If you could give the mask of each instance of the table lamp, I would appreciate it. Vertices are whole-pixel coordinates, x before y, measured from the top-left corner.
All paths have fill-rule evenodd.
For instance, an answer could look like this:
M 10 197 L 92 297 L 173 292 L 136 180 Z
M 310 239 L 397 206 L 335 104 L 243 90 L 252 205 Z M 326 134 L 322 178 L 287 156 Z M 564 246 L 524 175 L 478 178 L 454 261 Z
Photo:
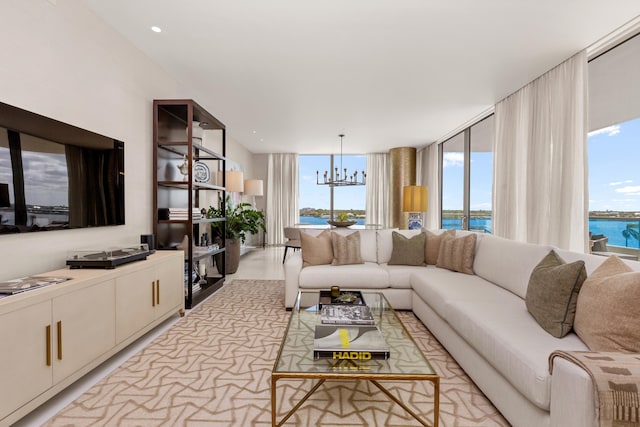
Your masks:
M 417 229 L 421 229 L 422 223 L 421 213 L 427 211 L 427 186 L 403 186 L 403 212 L 409 212 L 408 229 L 412 230 Z

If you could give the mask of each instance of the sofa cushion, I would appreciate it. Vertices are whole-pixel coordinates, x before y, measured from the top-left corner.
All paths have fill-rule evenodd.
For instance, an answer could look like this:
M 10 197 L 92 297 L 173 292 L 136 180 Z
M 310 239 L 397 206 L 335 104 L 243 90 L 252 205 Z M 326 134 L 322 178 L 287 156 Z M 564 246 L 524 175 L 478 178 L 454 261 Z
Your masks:
M 392 252 L 387 265 L 402 265 L 419 266 L 424 264 L 425 257 L 424 253 L 425 245 L 425 234 L 421 233 L 411 237 L 406 237 L 396 231 L 392 231 Z
M 306 289 L 327 289 L 333 285 L 337 285 L 345 289 L 380 289 L 390 287 L 389 276 L 384 268 L 375 263 L 366 262 L 363 264 L 356 264 L 336 266 L 328 265 L 320 265 L 303 268 L 300 272 L 299 279 L 299 287 Z
M 432 265 L 436 265 L 439 254 L 441 242 L 443 237 L 447 235 L 455 236 L 457 230 L 452 229 L 436 232 L 426 230 L 425 251 L 425 260 L 426 264 Z
M 471 298 L 478 300 L 491 299 L 496 286 L 485 280 L 475 275 L 468 275 L 433 266 L 428 266 L 420 270 L 414 268 L 410 277 L 411 287 L 416 295 L 426 302 L 437 313 L 446 320 L 447 299 L 463 299 Z
M 315 265 L 331 264 L 333 257 L 331 234 L 329 230 L 326 230 L 316 236 L 310 234 L 303 230 L 300 231 L 301 244 L 301 249 L 303 261 L 303 267 Z
M 584 260 L 587 273 L 587 277 L 591 275 L 608 257 L 597 255 L 573 252 L 555 248 L 556 252 L 567 262 L 571 262 L 577 260 Z M 631 260 L 621 259 L 622 261 L 634 271 L 640 271 L 640 262 Z
M 426 265 L 415 266 L 382 264 L 381 266 L 387 271 L 392 288 L 405 289 L 411 289 L 411 276 L 415 273 L 419 274 L 426 269 Z
M 331 263 L 333 265 L 363 264 L 363 261 L 360 254 L 361 245 L 359 232 L 355 232 L 347 235 L 343 235 L 336 233 L 331 233 L 331 237 L 333 253 L 333 259 Z
M 640 318 L 637 313 L 640 305 L 640 273 L 634 271 L 618 257 L 610 256 L 602 263 L 585 282 L 579 295 L 574 326 L 577 333 L 592 351 L 614 352 L 618 351 L 640 353 Z
M 382 230 L 376 230 L 377 240 L 377 262 L 380 264 L 386 264 L 390 260 L 393 248 L 392 233 L 394 231 L 398 232 L 405 237 L 412 237 L 421 233 L 421 230 L 409 230 L 387 229 Z
M 505 289 L 491 283 L 476 275 L 467 275 L 435 267 L 428 266 L 424 274 L 414 272 L 411 276 L 411 282 L 414 293 L 413 298 L 421 298 L 465 340 L 472 346 L 517 389 L 537 406 L 548 411 L 550 399 L 550 379 L 547 362 L 549 354 L 556 349 L 585 351 L 587 347 L 575 334 L 571 333 L 561 340 L 551 336 L 540 327 L 527 311 L 524 300 Z
M 584 261 L 581 260 L 566 264 L 552 249 L 534 269 L 530 278 L 525 301 L 527 309 L 542 328 L 555 337 L 560 338 L 568 334 L 573 326 L 578 295 L 587 276 Z
M 511 384 L 533 403 L 540 408 L 548 411 L 550 407 L 551 378 L 548 368 L 548 358 L 551 352 L 557 349 L 583 351 L 587 350 L 586 346 L 573 332 L 562 338 L 555 338 L 542 329 L 527 311 L 524 301 L 510 292 L 498 287 L 494 286 L 495 292 L 492 299 L 471 300 L 448 300 L 446 318 L 450 325 Z
M 548 253 L 553 248 L 545 245 L 528 244 L 491 235 L 485 235 L 479 241 L 475 256 L 473 268 L 475 274 L 514 293 L 524 299 L 526 295 L 530 275 L 534 268 Z
M 440 249 L 436 265 L 439 267 L 468 274 L 473 274 L 473 263 L 475 252 L 477 238 L 476 234 L 472 233 L 461 237 L 454 237 L 450 235 L 446 235 L 441 239 Z

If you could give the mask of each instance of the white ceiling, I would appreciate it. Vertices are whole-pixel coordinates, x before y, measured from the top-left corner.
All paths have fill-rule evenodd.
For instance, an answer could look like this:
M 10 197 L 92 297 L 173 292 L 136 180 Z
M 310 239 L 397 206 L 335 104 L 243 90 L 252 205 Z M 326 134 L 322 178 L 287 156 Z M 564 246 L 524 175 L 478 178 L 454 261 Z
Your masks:
M 546 71 L 640 14 L 640 0 L 627 0 L 229 0 L 84 0 L 93 10 L 180 82 L 187 97 L 191 97 L 226 124 L 228 135 L 253 152 L 338 153 L 340 133 L 345 133 L 344 154 L 386 151 L 395 146 L 422 146 L 437 140 Z M 164 30 L 158 34 L 149 29 L 155 24 Z

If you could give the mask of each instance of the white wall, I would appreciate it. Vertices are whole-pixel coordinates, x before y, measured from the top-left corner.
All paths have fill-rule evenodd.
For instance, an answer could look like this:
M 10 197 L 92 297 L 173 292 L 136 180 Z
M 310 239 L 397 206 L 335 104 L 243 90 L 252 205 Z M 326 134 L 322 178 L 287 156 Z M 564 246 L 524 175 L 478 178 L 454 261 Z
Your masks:
M 0 281 L 64 267 L 67 251 L 82 248 L 92 249 L 139 242 L 139 234 L 152 233 L 152 99 L 157 98 L 178 98 L 177 82 L 94 15 L 80 1 L 60 0 L 54 5 L 46 0 L 1 0 L 0 5 L 2 24 L 0 31 L 0 50 L 3 54 L 0 69 L 0 101 L 124 141 L 125 145 L 126 225 L 93 229 L 53 231 L 20 235 L 0 235 Z

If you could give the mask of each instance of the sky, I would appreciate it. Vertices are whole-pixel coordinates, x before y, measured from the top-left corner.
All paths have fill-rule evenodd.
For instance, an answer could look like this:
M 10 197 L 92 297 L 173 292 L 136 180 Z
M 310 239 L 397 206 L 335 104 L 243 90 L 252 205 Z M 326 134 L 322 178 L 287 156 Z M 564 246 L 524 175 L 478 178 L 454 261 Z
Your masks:
M 299 205 L 300 209 L 308 207 L 330 209 L 330 189 L 328 185 L 316 185 L 316 171 L 320 172 L 318 180 L 323 181 L 324 170 L 329 172 L 330 162 L 330 155 L 299 155 L 299 190 L 300 196 Z M 364 210 L 365 204 L 366 190 L 365 186 L 355 186 L 351 187 L 334 187 L 334 210 L 347 210 L 351 209 Z M 360 178 L 361 172 L 366 170 L 366 155 L 343 155 L 342 160 L 342 168 L 347 168 L 347 174 L 351 175 L 356 169 Z M 340 155 L 334 155 L 335 166 L 339 167 Z
M 606 210 L 640 212 L 640 171 L 639 167 L 640 153 L 640 118 L 607 127 L 590 133 L 588 138 L 589 150 L 589 204 L 590 210 Z

